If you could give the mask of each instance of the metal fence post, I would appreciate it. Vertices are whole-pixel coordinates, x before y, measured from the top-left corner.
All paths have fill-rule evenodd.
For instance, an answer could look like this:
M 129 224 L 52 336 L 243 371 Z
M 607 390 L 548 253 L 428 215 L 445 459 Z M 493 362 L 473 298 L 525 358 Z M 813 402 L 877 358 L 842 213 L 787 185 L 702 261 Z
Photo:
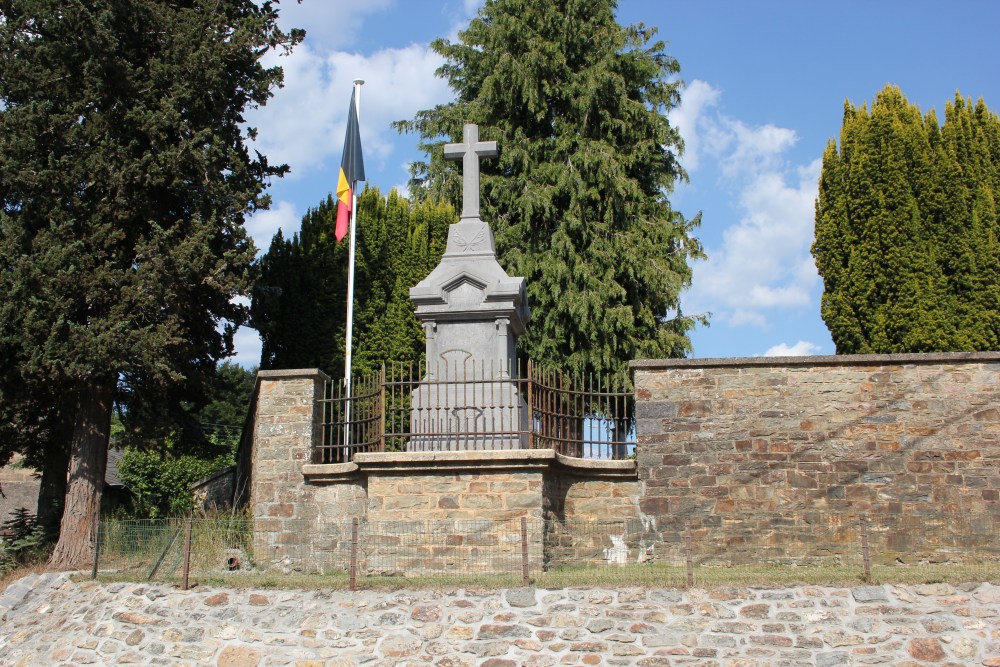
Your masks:
M 527 523 L 526 517 L 521 516 L 520 521 L 521 545 L 521 557 L 522 583 L 525 587 L 529 586 L 529 569 L 528 546 Z
M 527 397 L 527 417 L 528 431 L 527 435 L 528 445 L 528 449 L 534 449 L 534 432 L 533 409 L 533 379 L 532 375 L 533 367 L 530 358 L 527 363 L 527 385 L 526 389 Z
M 350 591 L 356 591 L 357 554 L 359 518 L 355 517 L 352 520 L 351 552 L 350 555 L 349 582 Z
M 98 571 L 98 567 L 100 554 L 100 536 L 101 538 L 100 530 L 101 524 L 98 516 L 95 522 L 96 526 L 95 531 L 95 535 L 94 556 L 91 577 L 92 579 L 96 579 Z
M 692 542 L 689 528 L 685 533 L 684 540 L 685 546 L 686 568 L 686 579 L 688 588 L 692 588 L 694 585 L 693 566 L 692 551 Z
M 182 590 L 189 590 L 190 559 L 192 536 L 192 519 L 186 519 L 184 552 L 183 567 L 183 577 Z
M 864 514 L 860 514 L 860 530 L 862 554 L 864 573 L 864 579 L 865 583 L 871 583 L 871 568 L 869 548 L 868 531 L 867 516 Z
M 383 362 L 380 373 L 379 403 L 380 419 L 379 444 L 379 451 L 385 452 L 386 414 L 386 366 Z

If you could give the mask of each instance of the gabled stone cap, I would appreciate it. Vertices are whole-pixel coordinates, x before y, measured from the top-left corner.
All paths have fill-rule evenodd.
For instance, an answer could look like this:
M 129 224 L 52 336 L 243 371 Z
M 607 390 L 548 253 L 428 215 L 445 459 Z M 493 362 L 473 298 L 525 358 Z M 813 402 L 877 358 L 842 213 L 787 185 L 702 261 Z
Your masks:
M 417 307 L 416 314 L 422 320 L 455 319 L 489 319 L 493 317 L 508 317 L 515 332 L 522 332 L 529 315 L 524 278 L 508 276 L 496 259 L 494 238 L 488 224 L 480 219 L 458 221 L 450 227 L 446 251 L 440 263 L 428 276 L 410 290 L 410 298 Z M 482 299 L 477 303 L 454 297 L 463 286 L 482 291 Z

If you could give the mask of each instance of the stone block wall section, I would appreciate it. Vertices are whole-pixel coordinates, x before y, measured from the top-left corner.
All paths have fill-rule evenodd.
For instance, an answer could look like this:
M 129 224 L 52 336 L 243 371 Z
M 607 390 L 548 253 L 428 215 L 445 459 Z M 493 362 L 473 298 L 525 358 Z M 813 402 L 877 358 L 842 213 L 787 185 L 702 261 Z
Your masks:
M 803 525 L 802 517 L 813 511 L 824 528 L 863 512 L 901 517 L 925 516 L 986 517 L 987 539 L 995 539 L 1000 512 L 1000 353 L 959 353 L 771 358 L 699 359 L 633 362 L 637 402 L 636 407 L 641 514 L 663 526 L 682 527 L 684 517 L 760 513 L 764 521 L 751 521 L 747 531 L 795 534 L 806 544 L 820 527 Z M 717 519 L 702 532 L 737 543 L 747 537 Z M 951 541 L 957 548 L 976 542 L 977 535 L 957 535 Z M 903 549 L 912 536 L 888 534 Z M 786 524 L 793 513 L 798 527 Z
M 258 376 L 253 437 L 248 443 L 251 473 L 240 475 L 249 483 L 257 556 L 274 565 L 288 558 L 318 563 L 346 539 L 344 523 L 356 518 L 375 524 L 394 524 L 400 535 L 381 535 L 384 554 L 367 554 L 367 561 L 381 563 L 374 569 L 406 571 L 402 558 L 415 563 L 419 556 L 415 551 L 394 553 L 394 543 L 426 529 L 443 536 L 447 546 L 428 545 L 428 554 L 463 561 L 470 559 L 468 547 L 477 529 L 470 522 L 513 522 L 523 517 L 535 521 L 546 519 L 575 522 L 637 519 L 638 487 L 635 461 L 588 461 L 562 456 L 551 450 L 524 450 L 357 453 L 348 464 L 311 464 L 309 455 L 322 436 L 321 416 L 316 408 L 329 377 L 317 370 L 288 371 L 262 371 Z M 545 552 L 540 531 L 534 531 L 528 540 L 532 559 L 542 559 Z M 518 555 L 521 542 L 514 540 L 508 545 L 481 544 Z M 562 552 L 571 555 L 576 542 L 561 535 Z M 317 546 L 317 531 L 329 532 L 328 547 Z M 603 544 L 590 546 L 588 553 L 611 545 L 605 534 Z

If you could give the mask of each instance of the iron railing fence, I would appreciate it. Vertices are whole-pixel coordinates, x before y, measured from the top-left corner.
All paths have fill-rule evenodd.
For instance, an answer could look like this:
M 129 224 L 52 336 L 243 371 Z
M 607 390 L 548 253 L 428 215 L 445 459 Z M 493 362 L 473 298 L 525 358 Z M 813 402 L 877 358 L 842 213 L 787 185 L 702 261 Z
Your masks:
M 511 583 L 552 582 L 556 585 L 587 584 L 613 577 L 614 583 L 683 586 L 735 583 L 832 583 L 850 581 L 919 581 L 940 579 L 1000 582 L 1000 517 L 982 514 L 857 514 L 803 512 L 791 514 L 749 513 L 679 518 L 662 525 L 636 519 L 584 522 L 532 519 L 369 522 L 364 520 L 331 522 L 229 518 L 140 521 L 107 520 L 100 527 L 93 573 L 117 578 L 187 582 L 190 577 L 208 579 L 263 576 L 274 582 L 288 576 L 317 576 L 321 585 L 353 587 L 386 580 L 404 581 L 410 578 L 466 577 L 487 585 L 495 577 L 506 577 Z
M 430 370 L 422 365 L 402 364 L 385 365 L 379 373 L 354 379 L 349 389 L 342 380 L 328 382 L 322 402 L 323 439 L 312 453 L 312 463 L 348 463 L 355 453 L 394 451 L 459 451 L 497 449 L 552 449 L 567 456 L 601 459 L 626 459 L 634 454 L 633 396 L 626 380 L 601 377 L 578 378 L 528 363 L 523 374 L 519 368 L 493 364 L 467 362 L 461 365 L 442 365 Z

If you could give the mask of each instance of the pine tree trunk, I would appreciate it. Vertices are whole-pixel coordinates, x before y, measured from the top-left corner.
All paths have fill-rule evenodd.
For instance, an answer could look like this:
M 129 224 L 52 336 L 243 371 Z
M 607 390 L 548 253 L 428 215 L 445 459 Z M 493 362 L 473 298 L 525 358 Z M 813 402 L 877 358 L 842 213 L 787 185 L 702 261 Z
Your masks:
M 104 385 L 92 386 L 84 391 L 79 401 L 70 449 L 70 457 L 64 513 L 61 521 L 59 538 L 50 560 L 50 565 L 60 568 L 80 567 L 92 561 L 96 538 L 95 529 L 100 510 L 101 496 L 104 484 L 113 400 L 113 383 Z
M 38 494 L 37 511 L 37 520 L 39 525 L 45 528 L 47 535 L 57 536 L 62 517 L 67 488 L 67 473 L 70 456 L 69 441 L 72 435 L 71 424 L 69 428 L 60 429 L 46 448 Z

